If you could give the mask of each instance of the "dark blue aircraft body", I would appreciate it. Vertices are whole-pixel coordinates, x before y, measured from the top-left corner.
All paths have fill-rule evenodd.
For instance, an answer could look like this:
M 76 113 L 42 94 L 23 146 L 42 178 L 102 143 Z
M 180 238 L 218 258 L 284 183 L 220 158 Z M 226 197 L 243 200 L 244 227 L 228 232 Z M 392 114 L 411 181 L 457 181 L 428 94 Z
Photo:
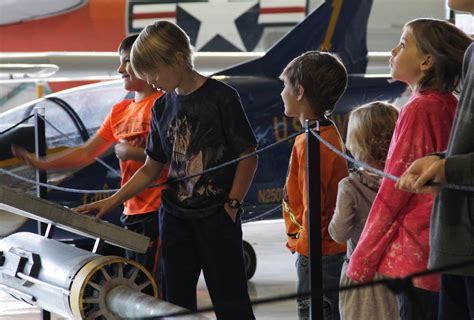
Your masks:
M 298 120 L 286 118 L 283 113 L 284 108 L 280 95 L 283 85 L 278 76 L 289 61 L 298 55 L 309 50 L 325 50 L 337 53 L 343 61 L 350 75 L 347 91 L 337 105 L 335 114 L 345 114 L 355 106 L 375 100 L 389 100 L 399 97 L 405 89 L 404 85 L 384 77 L 366 77 L 367 55 L 366 39 L 367 23 L 373 0 L 334 0 L 325 2 L 308 16 L 282 39 L 261 58 L 223 70 L 213 76 L 237 89 L 241 97 L 245 110 L 256 135 L 260 147 L 276 142 L 299 130 Z M 45 117 L 67 135 L 60 134 L 47 124 L 47 140 L 50 150 L 60 147 L 72 147 L 82 143 L 97 130 L 113 104 L 131 95 L 122 89 L 120 81 L 92 85 L 51 95 L 54 100 L 46 99 L 18 107 L 13 110 L 0 114 L 0 131 L 33 113 L 33 105 L 45 106 L 46 113 Z M 279 205 L 285 178 L 292 145 L 290 140 L 260 155 L 258 168 L 254 181 L 246 198 L 244 220 Z M 80 170 L 60 174 L 50 173 L 49 177 L 55 180 L 50 182 L 62 187 L 78 189 L 113 189 L 119 187 L 120 178 L 112 171 L 96 162 Z M 109 195 L 103 194 L 67 193 L 62 191 L 50 190 L 47 195 L 49 200 L 71 207 L 98 200 Z M 27 146 L 28 141 L 12 134 L 0 136 L 0 167 L 10 169 L 14 168 L 9 151 L 10 143 L 14 143 Z M 34 188 L 4 175 L 0 175 L 0 183 L 29 190 Z M 118 170 L 118 162 L 112 152 L 102 158 L 110 165 Z M 58 98 L 67 103 L 75 115 L 71 116 L 71 112 L 65 112 Z M 120 208 L 113 214 L 108 215 L 117 223 Z M 23 176 L 33 177 L 33 171 L 24 168 Z M 281 213 L 277 212 L 274 216 L 281 217 Z

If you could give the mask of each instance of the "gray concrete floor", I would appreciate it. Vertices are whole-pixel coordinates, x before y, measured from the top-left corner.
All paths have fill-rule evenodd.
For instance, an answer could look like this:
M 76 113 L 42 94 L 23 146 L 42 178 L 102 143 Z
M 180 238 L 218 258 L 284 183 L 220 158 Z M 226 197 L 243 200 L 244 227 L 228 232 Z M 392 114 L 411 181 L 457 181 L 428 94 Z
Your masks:
M 254 222 L 243 225 L 244 239 L 252 245 L 257 254 L 257 269 L 255 275 L 249 282 L 249 292 L 252 300 L 265 298 L 294 293 L 296 284 L 296 274 L 294 266 L 294 257 L 285 247 L 285 236 L 283 220 L 271 220 L 267 221 Z M 12 319 L 31 320 L 41 319 L 40 309 L 14 299 L 0 289 L 0 320 L 8 320 Z M 254 310 L 257 320 L 287 320 L 296 319 L 296 304 L 294 300 L 255 306 Z M 198 307 L 204 307 L 212 305 L 202 276 L 198 285 Z M 208 313 L 204 315 L 210 319 L 215 319 L 214 313 Z M 53 319 L 61 319 L 60 317 L 53 315 Z

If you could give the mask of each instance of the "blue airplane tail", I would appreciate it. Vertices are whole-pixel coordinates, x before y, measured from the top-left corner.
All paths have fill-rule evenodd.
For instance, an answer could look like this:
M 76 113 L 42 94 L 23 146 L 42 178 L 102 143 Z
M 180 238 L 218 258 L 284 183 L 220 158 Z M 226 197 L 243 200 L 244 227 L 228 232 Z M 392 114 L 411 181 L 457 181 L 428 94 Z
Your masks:
M 373 0 L 326 0 L 288 33 L 277 43 L 261 58 L 222 70 L 216 74 L 233 76 L 254 75 L 277 77 L 291 60 L 302 53 L 311 50 L 329 51 L 338 54 L 343 61 L 349 73 L 365 73 L 368 61 L 367 54 L 367 25 Z

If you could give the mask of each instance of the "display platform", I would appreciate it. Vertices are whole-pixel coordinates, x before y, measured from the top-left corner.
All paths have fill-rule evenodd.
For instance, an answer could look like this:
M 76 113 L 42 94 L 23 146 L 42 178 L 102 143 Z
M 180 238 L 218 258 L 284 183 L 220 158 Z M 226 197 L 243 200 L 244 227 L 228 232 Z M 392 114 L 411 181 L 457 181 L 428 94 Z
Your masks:
M 149 245 L 149 238 L 103 220 L 97 219 L 91 216 L 80 214 L 72 210 L 51 202 L 5 186 L 0 186 L 0 209 L 8 212 L 30 218 L 82 236 L 94 239 L 100 239 L 107 243 L 129 250 L 135 251 L 141 253 L 145 253 Z

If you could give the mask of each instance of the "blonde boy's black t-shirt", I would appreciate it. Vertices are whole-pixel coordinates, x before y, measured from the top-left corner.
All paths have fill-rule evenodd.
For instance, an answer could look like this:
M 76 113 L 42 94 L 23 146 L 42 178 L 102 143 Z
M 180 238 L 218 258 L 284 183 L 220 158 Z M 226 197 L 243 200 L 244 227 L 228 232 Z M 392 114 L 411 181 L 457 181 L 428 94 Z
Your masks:
M 163 163 L 169 163 L 169 178 L 176 178 L 192 175 L 236 158 L 244 151 L 257 145 L 255 137 L 244 111 L 238 94 L 235 89 L 219 81 L 209 78 L 200 88 L 188 95 L 177 95 L 175 91 L 167 93 L 156 101 L 152 111 L 151 129 L 146 150 L 146 154 L 156 161 Z M 171 210 L 172 214 L 185 218 L 198 218 L 211 214 L 216 211 L 205 209 L 222 203 L 230 191 L 236 170 L 237 164 L 233 164 L 210 173 L 183 181 L 170 184 L 162 193 L 162 203 L 179 210 Z

